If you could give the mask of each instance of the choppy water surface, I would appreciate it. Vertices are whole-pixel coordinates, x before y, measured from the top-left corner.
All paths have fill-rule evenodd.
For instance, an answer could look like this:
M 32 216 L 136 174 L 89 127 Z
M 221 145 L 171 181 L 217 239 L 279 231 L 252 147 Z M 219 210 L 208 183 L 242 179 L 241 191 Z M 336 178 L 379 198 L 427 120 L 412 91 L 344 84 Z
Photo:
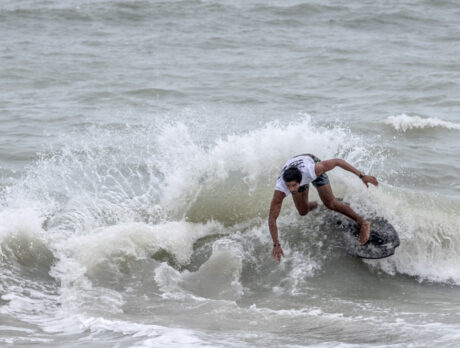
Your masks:
M 233 347 L 300 346 L 333 347 L 375 346 L 456 347 L 460 342 L 460 195 L 459 38 L 458 11 L 455 1 L 304 2 L 300 1 L 68 1 L 55 3 L 47 1 L 0 2 L 0 130 L 0 341 L 3 346 L 178 347 Z M 366 261 L 347 256 L 331 223 L 335 215 L 322 207 L 305 217 L 298 216 L 290 199 L 286 200 L 278 222 L 285 258 L 280 265 L 269 258 L 272 244 L 266 221 L 275 180 L 283 163 L 292 155 L 308 152 L 324 158 L 340 157 L 379 178 L 380 187 L 367 189 L 357 178 L 336 168 L 329 176 L 335 193 L 363 215 L 379 214 L 389 220 L 400 234 L 401 244 L 394 256 L 383 260 Z M 319 199 L 313 189 L 310 198 Z

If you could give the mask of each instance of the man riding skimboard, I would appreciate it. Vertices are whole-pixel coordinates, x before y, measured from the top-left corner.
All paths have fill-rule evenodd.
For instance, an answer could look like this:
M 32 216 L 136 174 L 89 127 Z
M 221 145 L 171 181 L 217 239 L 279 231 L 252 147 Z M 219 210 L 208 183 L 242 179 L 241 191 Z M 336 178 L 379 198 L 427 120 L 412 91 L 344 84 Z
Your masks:
M 332 159 L 322 161 L 314 155 L 308 154 L 303 154 L 292 158 L 286 162 L 276 183 L 275 189 L 270 208 L 269 219 L 269 228 L 273 243 L 272 257 L 279 262 L 284 255 L 278 237 L 278 230 L 276 222 L 279 215 L 284 198 L 291 194 L 299 214 L 303 216 L 317 207 L 317 202 L 308 202 L 309 183 L 312 183 L 317 190 L 320 198 L 323 203 L 327 208 L 341 213 L 356 221 L 360 228 L 360 244 L 363 245 L 367 242 L 370 236 L 370 222 L 364 219 L 360 216 L 351 208 L 347 204 L 337 201 L 332 191 L 326 172 L 331 170 L 338 166 L 358 176 L 368 188 L 369 182 L 377 187 L 378 183 L 376 178 L 372 176 L 364 174 L 342 159 Z

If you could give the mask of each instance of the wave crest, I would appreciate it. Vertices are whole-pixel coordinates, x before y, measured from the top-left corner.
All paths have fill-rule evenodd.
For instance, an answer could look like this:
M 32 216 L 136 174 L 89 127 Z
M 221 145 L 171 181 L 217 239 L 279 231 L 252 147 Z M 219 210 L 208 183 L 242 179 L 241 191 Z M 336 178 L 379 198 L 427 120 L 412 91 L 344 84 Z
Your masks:
M 446 121 L 442 120 L 438 118 L 424 118 L 417 116 L 409 116 L 405 114 L 391 116 L 384 120 L 383 123 L 392 126 L 395 130 L 405 132 L 409 130 L 416 129 L 444 128 L 450 130 L 460 130 L 460 124 Z

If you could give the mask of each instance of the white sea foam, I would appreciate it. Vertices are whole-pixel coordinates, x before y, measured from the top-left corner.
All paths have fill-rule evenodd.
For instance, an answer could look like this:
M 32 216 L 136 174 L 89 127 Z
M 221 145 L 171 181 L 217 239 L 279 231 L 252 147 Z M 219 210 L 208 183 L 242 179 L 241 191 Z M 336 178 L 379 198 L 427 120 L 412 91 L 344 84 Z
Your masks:
M 171 221 L 162 224 L 154 225 L 149 225 L 141 223 L 124 224 L 106 227 L 86 236 L 79 236 L 67 240 L 60 245 L 73 258 L 77 260 L 88 269 L 94 266 L 101 261 L 111 261 L 111 257 L 116 256 L 131 257 L 138 260 L 148 258 L 160 250 L 164 250 L 175 258 L 178 264 L 187 264 L 190 260 L 193 250 L 193 245 L 195 241 L 209 234 L 218 234 L 223 228 L 217 223 L 211 222 L 204 225 L 185 222 Z
M 360 199 L 351 195 L 347 196 L 349 200 L 360 206 L 364 206 L 370 211 L 374 211 L 389 221 L 399 233 L 401 244 L 396 250 L 395 255 L 389 258 L 381 260 L 371 260 L 365 261 L 391 274 L 399 273 L 412 275 L 422 280 L 460 283 L 458 269 L 460 269 L 460 245 L 460 220 L 457 213 L 459 204 L 448 200 L 443 201 L 440 197 L 430 196 L 390 187 L 386 187 L 376 191 L 364 204 L 359 203 Z
M 134 262 L 142 260 L 152 260 L 153 255 L 161 250 L 172 256 L 179 265 L 189 263 L 193 248 L 194 242 L 203 236 L 219 233 L 220 225 L 212 222 L 205 225 L 195 224 L 184 222 L 169 222 L 153 226 L 137 223 L 107 227 L 89 235 L 74 237 L 60 242 L 55 246 L 59 250 L 55 255 L 59 259 L 52 271 L 53 276 L 61 281 L 61 288 L 59 301 L 63 303 L 62 312 L 77 313 L 84 309 L 93 311 L 97 310 L 114 313 L 122 313 L 121 308 L 125 302 L 122 296 L 119 292 L 106 287 L 95 286 L 90 277 L 97 277 L 103 273 L 116 277 L 121 277 L 121 268 L 128 262 Z
M 89 329 L 94 334 L 109 332 L 121 333 L 126 336 L 133 336 L 137 342 L 130 347 L 150 347 L 154 346 L 175 347 L 211 347 L 204 341 L 198 337 L 198 332 L 191 330 L 176 328 L 170 328 L 157 325 L 146 324 L 142 324 L 118 320 L 109 320 L 99 317 L 81 317 L 80 319 L 82 332 Z M 92 340 L 88 339 L 89 343 Z
M 392 126 L 395 130 L 405 132 L 409 130 L 417 129 L 421 129 L 442 128 L 452 130 L 460 130 L 460 124 L 442 120 L 437 118 L 424 118 L 417 116 L 409 116 L 405 114 L 391 116 L 384 120 L 383 123 Z
M 305 293 L 309 278 L 314 276 L 321 268 L 321 262 L 316 258 L 310 256 L 310 250 L 305 250 L 301 252 L 291 252 L 289 256 L 291 264 L 290 267 L 291 269 L 285 278 L 281 279 L 279 284 L 273 288 L 273 292 L 280 294 L 287 292 L 294 296 Z M 285 251 L 289 250 L 287 247 Z
M 17 243 L 21 243 L 21 239 L 24 243 L 23 248 L 33 240 L 46 244 L 45 235 L 44 231 L 42 229 L 42 225 L 44 218 L 39 210 L 35 207 L 26 204 L 24 207 L 16 207 L 5 209 L 0 212 L 0 244 L 2 244 L 0 248 L 0 254 L 3 253 L 3 249 L 7 245 L 3 245 L 6 238 L 15 238 Z M 33 255 L 34 250 L 30 250 L 30 255 Z
M 213 243 L 212 253 L 209 259 L 201 265 L 199 269 L 195 272 L 186 271 L 180 272 L 174 269 L 165 263 L 155 270 L 155 279 L 163 292 L 165 298 L 193 298 L 200 301 L 206 299 L 212 299 L 230 301 L 237 300 L 243 293 L 243 289 L 239 279 L 242 271 L 243 251 L 241 246 L 237 243 L 229 239 L 221 239 Z
M 189 273 L 183 277 L 184 284 L 184 288 L 192 293 L 205 298 L 229 300 L 235 300 L 243 295 L 243 288 L 240 282 L 240 278 L 244 256 L 243 249 L 240 244 L 228 239 L 221 239 L 213 243 L 211 256 L 206 262 L 202 264 L 197 272 Z
M 232 182 L 233 186 L 229 185 L 227 195 L 232 195 L 235 190 L 242 190 L 245 195 L 253 193 L 261 186 L 273 187 L 281 167 L 288 158 L 303 153 L 313 153 L 322 158 L 343 157 L 367 170 L 378 163 L 378 154 L 371 155 L 358 137 L 352 136 L 348 130 L 339 127 L 333 128 L 321 128 L 313 126 L 309 117 L 304 117 L 299 123 L 283 125 L 273 123 L 246 134 L 232 135 L 218 140 L 211 146 L 205 148 L 196 146 L 190 134 L 190 129 L 181 125 L 167 128 L 159 140 L 157 148 L 161 149 L 163 160 L 168 160 L 159 167 L 167 166 L 168 171 L 161 169 L 168 178 L 165 183 L 160 204 L 169 211 L 186 211 L 202 191 L 217 193 L 226 182 Z M 238 180 L 233 183 L 231 175 L 238 173 Z

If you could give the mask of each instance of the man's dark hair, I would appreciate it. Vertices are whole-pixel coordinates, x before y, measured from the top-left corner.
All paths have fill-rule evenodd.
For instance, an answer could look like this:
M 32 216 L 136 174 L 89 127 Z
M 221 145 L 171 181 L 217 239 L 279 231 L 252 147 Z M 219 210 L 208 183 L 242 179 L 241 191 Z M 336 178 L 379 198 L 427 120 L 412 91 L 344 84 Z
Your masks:
M 296 167 L 292 166 L 294 167 L 290 167 L 284 171 L 283 176 L 283 180 L 286 182 L 294 181 L 300 184 L 302 177 L 301 171 Z

